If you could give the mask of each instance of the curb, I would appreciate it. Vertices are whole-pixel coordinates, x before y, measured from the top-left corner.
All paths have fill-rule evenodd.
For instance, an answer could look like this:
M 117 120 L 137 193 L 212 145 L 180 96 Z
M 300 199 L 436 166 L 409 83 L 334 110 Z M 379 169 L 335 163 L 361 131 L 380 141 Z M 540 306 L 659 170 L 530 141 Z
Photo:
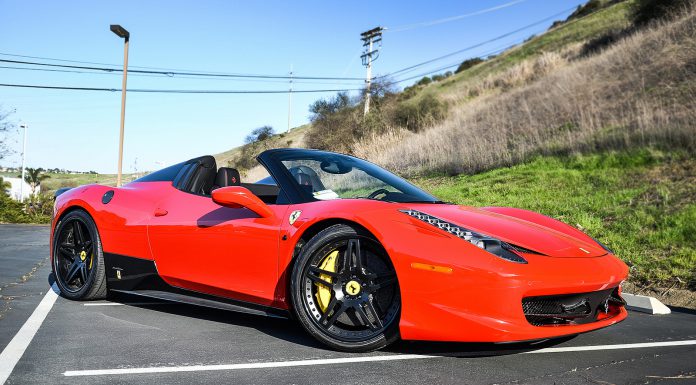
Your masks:
M 671 309 L 654 297 L 640 295 L 636 295 L 625 293 L 621 294 L 627 304 L 626 307 L 631 310 L 652 314 L 657 314 L 662 315 L 671 313 Z

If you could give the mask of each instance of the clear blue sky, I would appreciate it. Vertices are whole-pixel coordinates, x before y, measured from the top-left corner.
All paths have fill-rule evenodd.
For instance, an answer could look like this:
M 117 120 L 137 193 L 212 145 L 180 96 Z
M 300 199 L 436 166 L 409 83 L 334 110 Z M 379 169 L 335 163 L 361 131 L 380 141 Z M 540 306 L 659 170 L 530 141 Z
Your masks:
M 123 42 L 109 30 L 109 24 L 122 24 L 131 34 L 129 65 L 234 73 L 287 74 L 291 65 L 299 76 L 364 77 L 366 72 L 358 57 L 361 46 L 358 33 L 379 25 L 392 29 L 384 34 L 381 56 L 374 64 L 374 75 L 385 74 L 481 42 L 585 2 L 581 0 L 527 0 L 490 12 L 439 24 L 398 31 L 401 27 L 470 13 L 508 3 L 512 0 L 468 1 L 292 1 L 66 1 L 0 0 L 0 53 L 105 63 L 119 65 L 123 59 Z M 200 95 L 128 93 L 123 171 L 131 172 L 136 158 L 138 170 L 150 170 L 195 156 L 222 152 L 240 144 L 251 129 L 267 124 L 282 132 L 287 128 L 288 95 Z M 27 166 L 116 172 L 121 92 L 88 92 L 21 89 L 0 87 L 0 104 L 4 110 L 17 110 L 12 119 L 29 123 Z M 185 89 L 244 89 L 263 90 L 288 89 L 288 82 L 132 76 L 127 80 L 130 88 Z M 0 69 L 0 83 L 121 88 L 121 74 L 81 74 Z M 428 65 L 397 78 L 407 77 L 501 48 L 548 29 L 551 20 L 498 41 Z M 318 98 L 333 95 L 329 94 L 293 94 L 292 127 L 308 122 L 308 105 Z M 354 84 L 327 84 L 295 83 L 295 89 L 356 88 Z M 16 154 L 0 162 L 4 166 L 20 165 Z M 10 137 L 10 144 L 20 153 L 20 134 Z M 24 59 L 0 55 L 0 59 Z

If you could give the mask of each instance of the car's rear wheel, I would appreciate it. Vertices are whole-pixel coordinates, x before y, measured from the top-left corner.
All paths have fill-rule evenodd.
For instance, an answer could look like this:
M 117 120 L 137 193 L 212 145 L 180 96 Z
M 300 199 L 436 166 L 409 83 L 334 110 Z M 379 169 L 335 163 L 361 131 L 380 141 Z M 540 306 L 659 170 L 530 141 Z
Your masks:
M 102 247 L 97 227 L 91 217 L 85 212 L 81 210 L 70 211 L 60 220 L 56 226 L 53 238 L 53 271 L 56 282 L 63 296 L 76 300 L 91 300 L 105 298 L 107 293 L 107 289 Z
M 347 225 L 339 224 L 327 228 L 316 235 L 304 246 L 294 266 L 291 281 L 293 308 L 297 319 L 311 335 L 328 346 L 342 351 L 361 352 L 383 348 L 398 338 L 398 322 L 401 304 L 398 283 L 394 268 L 382 246 L 370 234 Z

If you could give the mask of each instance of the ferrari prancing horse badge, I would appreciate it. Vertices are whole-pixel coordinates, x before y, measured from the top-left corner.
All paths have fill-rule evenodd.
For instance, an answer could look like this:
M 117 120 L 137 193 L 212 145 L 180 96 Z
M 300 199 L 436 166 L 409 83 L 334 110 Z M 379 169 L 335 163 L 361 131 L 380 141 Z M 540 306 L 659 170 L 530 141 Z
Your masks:
M 289 217 L 289 223 L 292 225 L 299 217 L 301 213 L 301 210 L 296 210 L 292 212 Z

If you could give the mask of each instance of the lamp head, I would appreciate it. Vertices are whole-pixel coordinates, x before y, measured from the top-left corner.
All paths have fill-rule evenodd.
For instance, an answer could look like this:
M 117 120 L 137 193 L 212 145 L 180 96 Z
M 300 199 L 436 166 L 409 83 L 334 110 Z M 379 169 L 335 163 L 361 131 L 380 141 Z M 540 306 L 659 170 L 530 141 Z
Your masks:
M 125 39 L 129 39 L 130 34 L 127 30 L 120 25 L 110 25 L 110 30 L 116 34 L 118 36 Z

